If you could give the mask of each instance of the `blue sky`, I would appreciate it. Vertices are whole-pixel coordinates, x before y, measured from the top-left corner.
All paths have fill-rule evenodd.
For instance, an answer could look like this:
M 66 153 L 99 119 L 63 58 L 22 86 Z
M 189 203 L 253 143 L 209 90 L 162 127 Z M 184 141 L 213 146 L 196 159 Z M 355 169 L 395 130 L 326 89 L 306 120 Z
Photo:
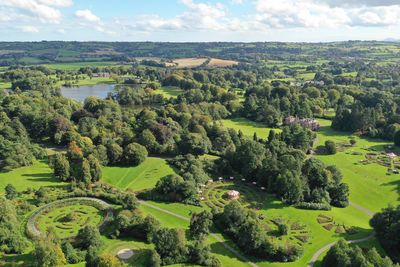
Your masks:
M 85 41 L 194 41 L 304 41 L 308 42 L 350 40 L 382 40 L 387 38 L 400 39 L 400 1 L 396 0 L 222 0 L 218 1 L 194 0 L 0 0 L 0 41 L 70 40 Z

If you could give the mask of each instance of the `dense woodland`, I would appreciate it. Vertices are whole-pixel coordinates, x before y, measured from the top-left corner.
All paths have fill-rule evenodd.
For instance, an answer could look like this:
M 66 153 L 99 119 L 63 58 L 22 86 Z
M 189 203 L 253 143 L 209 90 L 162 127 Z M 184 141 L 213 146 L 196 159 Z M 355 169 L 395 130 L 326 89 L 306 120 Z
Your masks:
M 0 90 L 0 169 L 4 172 L 33 164 L 34 160 L 47 160 L 59 180 L 69 184 L 68 191 L 59 196 L 96 196 L 122 206 L 106 231 L 110 238 L 134 237 L 154 245 L 148 266 L 188 263 L 209 266 L 221 266 L 219 260 L 210 254 L 210 248 L 206 241 L 213 224 L 229 236 L 245 254 L 261 259 L 284 262 L 297 260 L 303 253 L 302 247 L 289 243 L 283 245 L 274 242 L 262 229 L 261 221 L 256 213 L 234 201 L 220 210 L 192 214 L 189 233 L 176 229 L 165 228 L 153 217 L 144 215 L 137 211 L 138 199 L 183 203 L 200 207 L 198 192 L 208 181 L 220 176 L 229 176 L 256 184 L 285 203 L 299 209 L 329 210 L 333 207 L 343 208 L 349 206 L 349 185 L 343 182 L 343 174 L 337 166 L 326 164 L 312 156 L 315 152 L 316 132 L 299 124 L 285 124 L 285 119 L 291 116 L 301 118 L 331 118 L 333 129 L 358 135 L 386 139 L 400 147 L 400 80 L 398 64 L 376 64 L 374 55 L 356 47 L 375 45 L 377 50 L 380 44 L 352 42 L 336 44 L 233 44 L 221 43 L 195 44 L 119 43 L 77 43 L 43 42 L 38 43 L 0 43 L 0 50 L 16 50 L 1 55 L 0 60 L 6 67 L 0 75 L 1 80 L 11 84 L 10 90 Z M 227 68 L 206 68 L 182 69 L 133 64 L 105 67 L 87 67 L 76 70 L 56 70 L 42 66 L 17 65 L 22 58 L 33 57 L 44 63 L 64 61 L 58 54 L 61 49 L 76 51 L 81 56 L 77 61 L 89 61 L 94 50 L 114 50 L 112 57 L 106 54 L 105 59 L 132 63 L 135 57 L 161 57 L 167 60 L 174 58 L 202 56 L 226 58 L 240 61 L 239 65 Z M 331 248 L 321 266 L 395 266 L 393 262 L 399 262 L 399 208 L 390 207 L 381 213 L 376 214 L 371 221 L 379 240 L 390 257 L 381 257 L 376 250 L 365 251 L 341 242 Z M 52 266 L 86 261 L 86 266 L 120 266 L 100 264 L 115 261 L 112 255 L 99 255 L 101 242 L 98 228 L 85 227 L 79 231 L 78 235 L 72 242 L 60 240 L 53 232 L 35 241 L 34 255 L 38 266 Z M 101 185 L 103 166 L 138 166 L 150 156 L 166 157 L 176 173 L 161 178 L 153 189 L 145 190 L 136 196 L 129 192 L 121 192 Z M 21 253 L 28 245 L 27 240 L 16 227 L 21 207 L 15 208 L 11 203 L 19 194 L 10 184 L 6 190 L 6 199 L 1 198 L 0 221 L 0 250 L 5 253 Z M 92 76 L 100 72 L 107 72 L 120 85 L 104 99 L 89 97 L 82 103 L 65 98 L 60 94 L 60 82 L 69 87 L 82 75 Z M 243 117 L 275 129 L 270 131 L 268 138 L 247 137 L 240 131 L 224 127 L 220 119 Z M 306 69 L 316 74 L 312 80 L 297 79 L 293 81 L 284 79 L 298 77 L 298 69 L 264 62 L 266 60 L 289 60 L 306 62 Z M 175 98 L 166 98 L 159 93 L 159 88 L 171 85 L 183 91 Z M 36 204 L 51 202 L 45 188 L 34 192 Z M 321 150 L 328 154 L 335 154 L 337 146 L 329 139 Z M 48 157 L 45 150 L 48 146 L 61 148 L 65 151 Z M 318 64 L 312 62 L 317 58 L 330 58 L 331 61 Z M 368 58 L 369 60 L 342 60 L 347 57 Z M 201 160 L 204 155 L 213 155 L 216 160 Z M 352 72 L 358 73 L 352 76 L 340 76 Z

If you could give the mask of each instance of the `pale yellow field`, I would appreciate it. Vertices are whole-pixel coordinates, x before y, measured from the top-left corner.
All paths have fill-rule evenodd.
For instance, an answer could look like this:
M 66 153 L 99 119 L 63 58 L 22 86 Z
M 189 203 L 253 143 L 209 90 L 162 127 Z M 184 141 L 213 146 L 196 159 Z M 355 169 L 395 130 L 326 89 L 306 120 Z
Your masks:
M 208 60 L 206 59 L 208 58 L 184 58 L 180 59 L 177 59 L 173 61 L 177 66 L 179 68 L 194 68 L 199 66 Z
M 212 58 L 208 64 L 208 66 L 213 67 L 226 67 L 235 65 L 239 64 L 239 62 L 231 60 L 226 60 L 214 58 Z

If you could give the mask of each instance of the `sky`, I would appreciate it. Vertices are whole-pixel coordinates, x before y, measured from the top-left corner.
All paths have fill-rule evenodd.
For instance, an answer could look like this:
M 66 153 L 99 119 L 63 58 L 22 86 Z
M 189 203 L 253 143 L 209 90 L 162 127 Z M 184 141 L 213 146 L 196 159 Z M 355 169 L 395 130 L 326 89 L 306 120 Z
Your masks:
M 232 41 L 236 42 L 271 41 L 300 42 L 324 42 L 350 40 L 373 40 L 400 39 L 400 0 L 222 0 L 218 1 L 194 0 L 0 0 L 0 41 L 30 41 L 53 40 L 84 41 L 148 41 L 189 42 Z

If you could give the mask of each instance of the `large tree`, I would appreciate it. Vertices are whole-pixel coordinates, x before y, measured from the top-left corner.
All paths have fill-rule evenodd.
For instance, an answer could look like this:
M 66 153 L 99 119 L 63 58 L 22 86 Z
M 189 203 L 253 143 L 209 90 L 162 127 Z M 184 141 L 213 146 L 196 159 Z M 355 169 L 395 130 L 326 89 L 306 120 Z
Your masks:
M 146 158 L 148 154 L 148 153 L 147 149 L 143 146 L 137 143 L 131 143 L 126 146 L 123 153 L 123 161 L 125 165 L 132 166 L 136 166 L 142 163 Z

